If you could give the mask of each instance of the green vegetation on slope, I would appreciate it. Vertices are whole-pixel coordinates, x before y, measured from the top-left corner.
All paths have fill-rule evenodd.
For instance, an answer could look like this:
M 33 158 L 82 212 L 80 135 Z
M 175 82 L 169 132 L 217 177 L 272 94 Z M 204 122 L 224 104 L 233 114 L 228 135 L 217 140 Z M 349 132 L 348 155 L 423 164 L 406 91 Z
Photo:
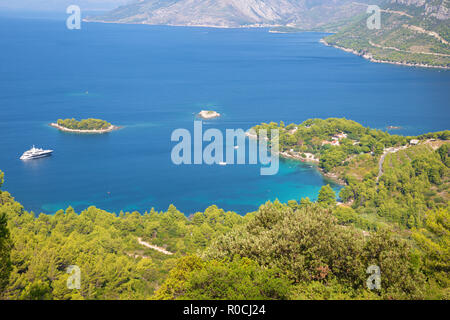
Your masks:
M 0 212 L 0 292 L 7 286 L 11 270 L 12 269 L 11 264 L 10 251 L 11 253 L 11 242 L 9 229 L 7 227 L 7 217 L 4 212 Z M 2 185 L 4 180 L 4 174 L 0 170 L 0 189 Z M 4 202 L 1 191 L 0 192 L 0 206 L 2 206 Z
M 325 209 L 315 204 L 301 205 L 295 209 L 279 203 L 268 203 L 262 207 L 249 223 L 216 240 L 205 253 L 205 258 L 222 259 L 237 255 L 255 260 L 262 266 L 281 269 L 285 276 L 291 280 L 294 297 L 299 291 L 298 286 L 304 287 L 316 282 L 324 286 L 337 284 L 346 290 L 347 298 L 359 298 L 372 295 L 365 285 L 367 277 L 366 270 L 369 265 L 378 265 L 383 271 L 382 290 L 375 295 L 382 298 L 420 298 L 423 279 L 405 241 L 396 240 L 386 231 L 373 232 L 367 237 L 359 230 L 353 227 L 343 227 L 332 214 L 332 210 Z
M 260 130 L 278 129 L 280 133 L 280 151 L 285 155 L 291 155 L 306 159 L 302 154 L 309 153 L 319 160 L 319 168 L 328 176 L 343 182 L 346 186 L 339 192 L 342 201 L 352 207 L 359 215 L 373 221 L 378 220 L 387 221 L 411 228 L 422 226 L 426 210 L 446 207 L 450 198 L 448 192 L 450 185 L 449 177 L 450 163 L 449 159 L 450 131 L 446 131 L 422 135 L 418 137 L 406 137 L 387 133 L 380 130 L 366 128 L 352 120 L 330 118 L 325 120 L 319 119 L 312 119 L 299 124 L 270 123 L 258 125 L 253 128 L 259 134 Z M 409 143 L 416 138 L 420 143 L 414 146 Z M 335 141 L 336 145 L 330 145 L 331 141 Z
M 424 271 L 429 277 L 433 277 L 443 288 L 449 288 L 450 284 L 449 274 L 450 270 L 449 266 L 450 256 L 450 223 L 448 209 L 438 209 L 427 212 L 425 218 L 425 222 L 423 227 L 419 229 L 413 229 L 413 238 L 422 250 L 423 258 Z
M 225 212 L 213 206 L 188 218 L 172 206 L 165 212 L 152 211 L 142 214 L 135 212 L 116 215 L 93 207 L 89 208 L 77 215 L 70 206 L 66 211 L 59 210 L 54 216 L 42 214 L 37 217 L 23 209 L 5 190 L 1 194 L 0 216 L 6 216 L 14 245 L 11 254 L 12 270 L 7 286 L 0 296 L 5 299 L 142 299 L 150 297 L 159 286 L 175 263 L 177 259 L 188 253 L 199 253 L 210 243 L 211 239 L 244 222 L 246 218 L 231 212 Z M 82 286 L 80 290 L 69 290 L 65 284 L 69 276 L 66 272 L 68 265 L 77 265 L 81 270 Z M 141 245 L 137 241 L 140 236 L 148 243 L 164 247 L 175 254 L 167 255 Z
M 370 30 L 367 26 L 368 15 L 361 15 L 358 20 L 350 23 L 344 27 L 336 34 L 326 37 L 325 41 L 330 45 L 351 49 L 359 54 L 377 60 L 415 65 L 417 64 L 435 66 L 450 67 L 450 19 L 444 17 L 436 18 L 436 13 L 426 10 L 424 6 L 418 7 L 413 5 L 395 4 L 389 3 L 384 6 L 384 10 L 381 15 L 381 29 Z M 446 1 L 436 1 L 436 8 L 449 5 Z
M 85 119 L 78 121 L 76 119 L 72 118 L 73 119 L 59 119 L 57 120 L 57 124 L 65 128 L 75 130 L 102 130 L 109 129 L 112 125 L 112 124 L 104 120 L 98 119 Z
M 394 147 L 407 144 L 412 137 L 407 137 L 396 135 L 392 135 L 381 130 L 372 129 L 364 127 L 360 124 L 346 119 L 331 118 L 326 120 L 320 119 L 309 119 L 300 124 L 293 124 L 285 125 L 282 121 L 280 124 L 273 122 L 268 124 L 264 123 L 253 128 L 259 136 L 260 129 L 267 130 L 269 138 L 271 129 L 279 129 L 279 134 L 280 152 L 285 152 L 288 154 L 302 157 L 302 155 L 311 154 L 317 159 L 320 159 L 320 167 L 327 173 L 332 171 L 346 160 L 353 159 L 358 157 L 363 159 L 362 163 L 358 166 L 370 164 L 370 156 L 380 156 L 383 152 L 384 148 Z
M 423 226 L 425 217 L 428 210 L 448 207 L 449 197 L 449 167 L 442 162 L 439 152 L 443 149 L 448 147 L 448 143 L 435 150 L 428 144 L 413 146 L 395 153 L 387 153 L 383 166 L 383 173 L 377 184 L 375 171 L 369 174 L 361 181 L 354 179 L 347 179 L 348 185 L 339 193 L 342 201 L 350 203 L 354 209 L 361 213 L 372 213 L 376 216 L 409 228 Z
M 201 300 L 206 299 L 237 300 L 288 299 L 290 284 L 288 279 L 282 275 L 280 270 L 261 267 L 258 263 L 250 259 L 236 256 L 232 259 L 216 260 L 203 260 L 196 255 L 186 256 L 178 260 L 176 266 L 171 270 L 167 279 L 153 298 L 166 300 L 183 299 Z

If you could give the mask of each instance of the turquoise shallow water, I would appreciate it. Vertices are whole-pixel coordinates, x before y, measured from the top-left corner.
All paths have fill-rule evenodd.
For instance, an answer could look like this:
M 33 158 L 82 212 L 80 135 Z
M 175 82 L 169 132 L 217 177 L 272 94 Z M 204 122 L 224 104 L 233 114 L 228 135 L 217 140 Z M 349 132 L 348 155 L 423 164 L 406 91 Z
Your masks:
M 347 117 L 370 127 L 383 128 L 389 125 L 401 126 L 400 134 L 412 134 L 449 129 L 450 73 L 445 71 L 410 68 L 370 63 L 358 57 L 320 44 L 321 33 L 271 34 L 264 29 L 214 29 L 84 23 L 81 31 L 67 31 L 62 19 L 20 19 L 0 15 L 0 148 L 0 169 L 6 173 L 5 188 L 31 211 L 51 213 L 71 205 L 78 210 L 94 205 L 110 211 L 165 209 L 172 203 L 187 214 L 202 210 L 212 204 L 242 213 L 254 210 L 265 201 L 278 198 L 282 201 L 304 197 L 317 198 L 318 189 L 326 183 L 318 171 L 308 165 L 284 160 L 277 176 L 259 176 L 259 166 L 174 166 L 170 160 L 172 130 L 178 128 L 192 129 L 195 112 L 208 108 L 223 113 L 223 118 L 205 122 L 205 128 L 241 128 L 245 130 L 258 123 L 271 121 L 300 122 L 313 117 Z M 99 117 L 125 128 L 105 135 L 78 135 L 58 132 L 48 126 L 50 122 L 67 117 Z M 52 157 L 26 163 L 18 160 L 21 153 L 33 144 L 56 150 Z

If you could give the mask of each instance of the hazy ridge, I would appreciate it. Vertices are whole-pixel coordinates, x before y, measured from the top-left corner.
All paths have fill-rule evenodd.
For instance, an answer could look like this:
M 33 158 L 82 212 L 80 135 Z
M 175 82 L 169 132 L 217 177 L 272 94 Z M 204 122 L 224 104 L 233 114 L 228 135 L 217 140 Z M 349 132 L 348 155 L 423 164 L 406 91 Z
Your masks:
M 93 21 L 163 25 L 200 26 L 228 27 L 265 26 L 290 26 L 305 29 L 310 29 L 347 19 L 365 10 L 364 6 L 349 0 L 322 0 L 318 1 L 302 0 L 147 0 L 122 6 L 102 16 L 88 17 L 88 21 Z

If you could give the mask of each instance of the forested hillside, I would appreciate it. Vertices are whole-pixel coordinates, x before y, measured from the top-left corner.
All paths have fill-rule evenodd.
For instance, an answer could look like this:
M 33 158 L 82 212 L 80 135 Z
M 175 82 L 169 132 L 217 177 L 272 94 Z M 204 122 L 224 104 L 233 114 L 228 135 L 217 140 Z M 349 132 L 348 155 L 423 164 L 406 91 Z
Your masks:
M 368 17 L 373 14 L 364 14 L 357 20 L 342 28 L 338 33 L 325 38 L 327 44 L 351 50 L 355 53 L 377 62 L 387 62 L 413 65 L 450 67 L 450 12 L 448 0 L 422 1 L 389 0 L 383 3 L 382 8 L 380 29 L 368 29 L 367 24 Z
M 365 8 L 351 0 L 317 0 L 313 1 L 303 0 L 201 0 L 194 1 L 185 0 L 145 0 L 124 5 L 103 15 L 88 17 L 89 21 L 159 25 L 198 26 L 227 27 L 245 27 L 284 26 L 288 25 L 310 30 L 327 24 L 336 23 L 363 12 Z M 369 2 L 366 0 L 359 0 L 363 3 Z
M 280 129 L 280 151 L 282 156 L 307 161 L 314 159 L 325 175 L 344 184 L 339 196 L 343 202 L 356 212 L 359 220 L 366 218 L 373 221 L 382 219 L 402 226 L 419 227 L 423 224 L 427 210 L 447 207 L 450 199 L 449 162 L 450 130 L 414 137 L 408 137 L 393 135 L 381 130 L 366 128 L 350 119 L 311 119 L 299 124 L 270 123 L 259 125 L 253 128 L 257 133 L 262 129 Z
M 231 212 L 225 212 L 213 206 L 202 213 L 197 213 L 188 218 L 172 206 L 165 212 L 152 211 L 145 213 L 121 213 L 117 215 L 92 207 L 76 214 L 70 207 L 64 211 L 59 211 L 54 215 L 41 214 L 36 218 L 33 212 L 28 212 L 5 191 L 1 191 L 0 206 L 0 228 L 2 219 L 7 219 L 13 245 L 10 260 L 13 268 L 1 297 L 5 299 L 143 299 L 151 297 L 155 289 L 158 288 L 177 259 L 188 253 L 199 253 L 210 243 L 211 239 L 244 222 L 246 218 Z M 66 271 L 69 265 L 76 265 L 81 269 L 81 290 L 69 290 L 66 285 L 69 275 Z M 7 248 L 1 232 L 1 244 L 2 271 L 8 269 L 8 264 L 3 263 Z M 139 243 L 139 237 L 144 242 L 160 247 L 173 254 L 169 255 L 147 247 Z

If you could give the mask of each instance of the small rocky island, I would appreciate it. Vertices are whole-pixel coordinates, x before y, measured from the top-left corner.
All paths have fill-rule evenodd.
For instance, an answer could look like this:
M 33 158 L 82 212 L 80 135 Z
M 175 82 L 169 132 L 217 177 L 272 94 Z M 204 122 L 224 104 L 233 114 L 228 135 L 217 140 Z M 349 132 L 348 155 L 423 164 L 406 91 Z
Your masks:
M 403 128 L 399 126 L 395 126 L 391 125 L 387 127 L 387 130 L 399 130 Z
M 199 117 L 203 119 L 210 119 L 217 118 L 221 116 L 221 114 L 215 111 L 211 111 L 203 110 L 198 114 L 198 118 Z
M 120 127 L 115 126 L 105 120 L 89 118 L 90 119 L 84 119 L 79 121 L 73 118 L 71 119 L 58 119 L 56 123 L 51 123 L 50 126 L 54 127 L 62 131 L 78 133 L 106 133 L 115 130 L 119 129 Z

